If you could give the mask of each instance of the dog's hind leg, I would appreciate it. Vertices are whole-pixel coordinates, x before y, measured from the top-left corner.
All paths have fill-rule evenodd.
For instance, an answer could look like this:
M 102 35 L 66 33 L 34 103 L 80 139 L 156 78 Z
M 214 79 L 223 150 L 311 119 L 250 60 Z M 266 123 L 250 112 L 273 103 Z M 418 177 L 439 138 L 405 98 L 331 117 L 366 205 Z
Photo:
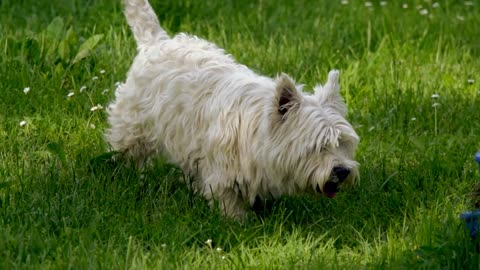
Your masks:
M 135 128 L 131 125 L 124 124 L 126 125 L 112 125 L 108 131 L 106 135 L 107 139 L 114 151 L 118 151 L 124 155 L 128 162 L 133 164 L 139 169 L 143 168 L 149 156 L 153 155 L 153 146 L 150 145 L 151 143 L 146 142 L 144 138 L 138 134 Z

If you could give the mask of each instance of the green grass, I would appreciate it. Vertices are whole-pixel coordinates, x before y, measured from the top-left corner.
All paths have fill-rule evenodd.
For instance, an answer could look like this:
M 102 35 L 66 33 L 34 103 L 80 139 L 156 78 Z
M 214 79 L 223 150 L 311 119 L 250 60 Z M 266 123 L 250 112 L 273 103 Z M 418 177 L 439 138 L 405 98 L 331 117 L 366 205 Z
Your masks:
M 104 109 L 91 112 L 90 108 L 98 104 L 106 106 L 113 96 L 115 82 L 122 81 L 135 53 L 135 44 L 123 16 L 120 1 L 98 0 L 28 0 L 22 1 L 2 0 L 0 7 L 0 269 L 25 268 L 196 269 L 414 269 L 419 268 L 478 269 L 480 258 L 458 217 L 459 213 L 472 208 L 466 195 L 480 179 L 472 156 L 480 147 L 480 2 L 468 7 L 463 1 L 444 0 L 436 9 L 427 1 L 406 0 L 408 9 L 390 0 L 384 8 L 375 0 L 371 10 L 361 1 L 351 1 L 347 6 L 335 1 L 278 0 L 236 1 L 151 0 L 163 25 L 171 33 L 186 31 L 215 42 L 252 69 L 270 76 L 286 72 L 310 88 L 325 77 L 330 68 L 342 70 L 342 92 L 348 104 L 350 119 L 361 138 L 358 154 L 362 176 L 360 185 L 342 193 L 332 200 L 325 198 L 283 198 L 275 203 L 270 212 L 254 217 L 244 225 L 225 219 L 177 180 L 184 176 L 174 167 L 158 160 L 142 176 L 134 170 L 100 161 L 108 148 L 101 135 L 107 124 Z M 428 15 L 421 15 L 416 5 L 428 9 Z M 431 94 L 439 94 L 439 100 L 432 100 Z M 436 121 L 433 105 L 438 102 Z M 28 95 L 22 91 L 30 86 Z

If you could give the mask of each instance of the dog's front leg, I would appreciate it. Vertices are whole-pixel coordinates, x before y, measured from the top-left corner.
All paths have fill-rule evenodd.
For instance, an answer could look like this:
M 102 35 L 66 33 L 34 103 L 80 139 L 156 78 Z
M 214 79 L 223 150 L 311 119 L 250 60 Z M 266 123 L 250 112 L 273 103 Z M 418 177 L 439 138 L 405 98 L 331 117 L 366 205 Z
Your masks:
M 244 200 L 242 198 L 233 188 L 226 188 L 222 189 L 218 189 L 214 192 L 209 194 L 205 196 L 209 202 L 209 203 L 212 208 L 218 205 L 219 209 L 223 215 L 232 218 L 241 222 L 246 219 L 246 213 Z

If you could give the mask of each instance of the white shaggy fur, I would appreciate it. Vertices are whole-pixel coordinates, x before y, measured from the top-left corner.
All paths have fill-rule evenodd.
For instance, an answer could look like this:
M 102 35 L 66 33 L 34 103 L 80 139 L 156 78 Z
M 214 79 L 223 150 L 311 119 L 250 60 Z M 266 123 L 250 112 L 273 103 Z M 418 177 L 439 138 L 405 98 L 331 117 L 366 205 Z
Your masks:
M 344 182 L 352 183 L 358 176 L 357 163 L 353 158 L 359 139 L 353 128 L 345 119 L 346 107 L 339 93 L 339 71 L 330 71 L 326 86 L 317 85 L 313 95 L 306 94 L 285 73 L 274 79 L 256 74 L 245 66 L 235 62 L 233 58 L 210 42 L 185 34 L 179 34 L 172 38 L 162 29 L 154 12 L 147 0 L 125 0 L 125 13 L 138 45 L 138 53 L 130 69 L 126 82 L 117 88 L 114 101 L 108 108 L 110 128 L 105 136 L 115 150 L 123 151 L 140 165 L 151 155 L 162 154 L 194 179 L 193 187 L 212 203 L 218 200 L 221 210 L 228 216 L 241 218 L 245 215 L 244 203 L 253 204 L 256 198 L 278 197 L 283 194 L 296 194 L 308 192 L 324 193 L 331 198 L 338 190 L 338 186 Z

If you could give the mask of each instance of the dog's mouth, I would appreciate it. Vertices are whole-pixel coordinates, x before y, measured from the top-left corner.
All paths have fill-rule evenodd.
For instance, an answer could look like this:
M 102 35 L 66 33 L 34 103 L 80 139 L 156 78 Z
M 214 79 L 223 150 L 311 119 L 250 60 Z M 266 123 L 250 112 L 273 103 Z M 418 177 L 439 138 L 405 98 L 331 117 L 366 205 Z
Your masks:
M 319 185 L 317 185 L 316 190 L 318 193 L 322 193 L 326 196 L 326 197 L 331 198 L 335 197 L 336 195 L 340 190 L 337 182 L 329 181 L 324 185 L 323 189 L 323 193 L 322 190 L 321 190 Z

